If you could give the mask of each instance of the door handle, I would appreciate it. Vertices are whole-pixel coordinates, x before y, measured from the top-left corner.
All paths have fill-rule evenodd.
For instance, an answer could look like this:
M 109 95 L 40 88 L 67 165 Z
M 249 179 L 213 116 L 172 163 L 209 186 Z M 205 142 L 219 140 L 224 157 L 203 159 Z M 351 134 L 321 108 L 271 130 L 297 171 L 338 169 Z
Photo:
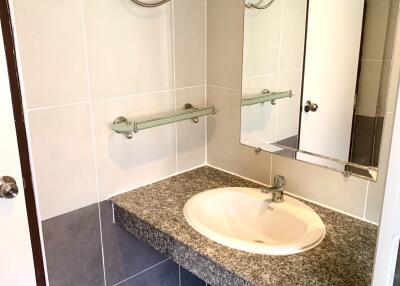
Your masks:
M 304 110 L 306 113 L 311 111 L 312 112 L 316 112 L 318 109 L 318 105 L 316 103 L 312 103 L 309 99 L 306 103 L 305 108 L 304 106 Z
M 15 198 L 18 194 L 19 190 L 15 180 L 12 177 L 8 176 L 0 176 L 0 198 L 11 199 Z

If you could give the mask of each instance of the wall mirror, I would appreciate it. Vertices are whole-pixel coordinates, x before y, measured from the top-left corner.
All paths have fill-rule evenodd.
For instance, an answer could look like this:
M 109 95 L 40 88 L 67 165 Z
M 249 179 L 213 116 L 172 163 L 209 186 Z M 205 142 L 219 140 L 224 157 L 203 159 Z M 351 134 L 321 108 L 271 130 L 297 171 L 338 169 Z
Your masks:
M 399 0 L 323 0 L 246 0 L 245 4 L 241 118 L 241 143 L 276 154 L 304 161 L 340 171 L 347 175 L 351 174 L 373 180 L 377 179 L 380 147 L 386 108 L 387 94 L 398 11 Z

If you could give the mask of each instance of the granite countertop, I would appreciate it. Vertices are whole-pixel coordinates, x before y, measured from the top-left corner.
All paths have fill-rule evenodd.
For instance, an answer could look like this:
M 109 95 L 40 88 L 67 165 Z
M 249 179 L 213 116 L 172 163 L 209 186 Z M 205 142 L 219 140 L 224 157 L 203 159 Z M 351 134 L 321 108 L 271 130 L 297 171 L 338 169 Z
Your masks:
M 115 219 L 118 224 L 137 237 L 173 259 L 175 261 L 211 285 L 216 286 L 227 285 L 231 286 L 248 285 L 257 286 L 266 285 L 283 286 L 300 285 L 355 285 L 359 286 L 370 285 L 373 266 L 377 230 L 376 226 L 316 205 L 307 202 L 320 216 L 326 227 L 327 233 L 323 242 L 311 250 L 298 254 L 286 256 L 272 256 L 249 253 L 229 248 L 214 242 L 198 233 L 186 222 L 183 212 L 183 207 L 187 200 L 197 193 L 210 189 L 230 186 L 261 187 L 257 184 L 209 167 L 202 167 L 114 197 L 110 199 L 114 204 Z

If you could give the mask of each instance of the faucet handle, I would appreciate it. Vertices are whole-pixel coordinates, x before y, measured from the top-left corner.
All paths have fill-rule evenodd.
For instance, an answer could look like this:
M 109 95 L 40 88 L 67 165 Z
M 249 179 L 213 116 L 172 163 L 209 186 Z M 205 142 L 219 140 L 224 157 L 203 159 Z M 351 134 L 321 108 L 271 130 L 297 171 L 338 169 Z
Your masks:
M 281 175 L 276 175 L 274 178 L 274 186 L 277 188 L 281 189 L 285 186 L 286 182 L 285 181 L 285 177 Z

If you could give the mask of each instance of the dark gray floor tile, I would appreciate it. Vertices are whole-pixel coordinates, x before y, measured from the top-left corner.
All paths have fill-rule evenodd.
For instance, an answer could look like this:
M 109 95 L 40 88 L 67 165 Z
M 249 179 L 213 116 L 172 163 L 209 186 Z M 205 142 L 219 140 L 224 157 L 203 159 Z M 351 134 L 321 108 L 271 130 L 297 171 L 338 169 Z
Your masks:
M 193 274 L 182 267 L 180 267 L 180 272 L 181 286 L 206 286 L 206 283 L 202 280 Z
M 285 146 L 296 149 L 298 149 L 298 136 L 296 135 L 289 137 L 282 140 L 276 142 L 277 144 Z
M 296 135 L 291 137 L 290 137 L 276 142 L 276 144 L 292 148 L 297 149 L 298 149 L 298 136 Z M 282 150 L 274 152 L 274 154 L 290 158 L 296 158 L 296 152 L 288 149 L 282 149 Z
M 107 285 L 113 285 L 130 277 L 166 259 L 166 258 L 156 250 L 137 239 L 132 235 L 117 225 L 112 222 L 112 206 L 110 202 L 105 201 L 100 203 L 101 216 L 102 222 L 102 227 L 104 254 Z M 153 284 L 154 286 L 158 286 L 158 284 Z
M 179 286 L 179 266 L 171 260 L 168 260 L 132 278 L 122 283 L 118 285 L 122 286 Z
M 104 280 L 101 249 L 100 229 L 98 205 L 94 204 L 84 208 L 80 209 L 43 221 L 42 225 L 46 259 L 47 263 L 50 286 L 95 286 L 104 285 Z

